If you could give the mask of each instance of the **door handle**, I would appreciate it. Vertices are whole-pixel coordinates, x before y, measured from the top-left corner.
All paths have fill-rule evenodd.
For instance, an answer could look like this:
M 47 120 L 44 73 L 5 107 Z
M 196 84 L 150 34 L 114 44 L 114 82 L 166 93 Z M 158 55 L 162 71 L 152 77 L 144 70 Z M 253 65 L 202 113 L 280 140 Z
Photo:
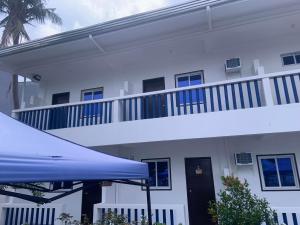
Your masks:
M 189 193 L 192 193 L 192 189 L 189 189 Z

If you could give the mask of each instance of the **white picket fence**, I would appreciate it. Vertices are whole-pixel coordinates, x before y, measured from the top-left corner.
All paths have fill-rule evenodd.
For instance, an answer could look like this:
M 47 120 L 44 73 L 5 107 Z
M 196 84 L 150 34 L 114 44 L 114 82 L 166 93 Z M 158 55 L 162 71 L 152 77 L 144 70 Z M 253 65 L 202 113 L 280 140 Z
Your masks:
M 143 216 L 147 217 L 147 206 L 144 204 L 104 204 L 101 203 L 94 205 L 94 222 L 103 219 L 104 215 L 110 211 L 118 214 L 123 215 L 127 218 L 128 222 L 141 221 Z M 157 222 L 162 223 L 169 225 L 177 225 L 181 223 L 183 225 L 187 224 L 186 218 L 185 209 L 184 205 L 178 204 L 170 204 L 166 205 L 162 204 L 152 204 L 152 218 L 153 222 Z
M 63 204 L 47 204 L 39 206 L 36 204 L 9 203 L 3 203 L 5 204 L 0 204 L 0 225 L 20 225 L 24 224 L 35 225 L 60 225 L 60 220 L 56 220 L 63 211 Z

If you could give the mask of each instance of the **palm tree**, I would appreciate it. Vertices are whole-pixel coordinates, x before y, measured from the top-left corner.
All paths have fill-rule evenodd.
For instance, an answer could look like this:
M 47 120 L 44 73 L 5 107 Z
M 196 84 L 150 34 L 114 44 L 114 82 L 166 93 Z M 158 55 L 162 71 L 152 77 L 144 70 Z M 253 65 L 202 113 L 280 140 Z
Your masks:
M 1 40 L 1 46 L 4 47 L 12 45 L 16 45 L 20 43 L 25 40 L 31 40 L 25 28 L 26 24 L 30 25 L 34 22 L 44 24 L 45 20 L 49 20 L 53 23 L 58 24 L 62 24 L 61 18 L 55 13 L 55 9 L 51 8 L 46 8 L 46 0 L 0 0 L 0 15 L 5 16 L 0 22 L 0 27 L 3 28 L 3 32 Z M 13 76 L 11 89 L 13 94 L 13 105 L 14 109 L 19 108 L 18 85 L 18 75 L 14 74 Z

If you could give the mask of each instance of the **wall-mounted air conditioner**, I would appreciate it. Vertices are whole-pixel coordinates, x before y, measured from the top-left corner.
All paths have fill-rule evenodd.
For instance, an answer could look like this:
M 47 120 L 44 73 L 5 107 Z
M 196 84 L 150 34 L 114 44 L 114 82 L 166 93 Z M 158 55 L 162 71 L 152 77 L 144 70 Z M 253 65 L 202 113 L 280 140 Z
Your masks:
M 241 71 L 241 62 L 240 58 L 230 58 L 232 59 L 227 59 L 225 62 L 225 72 L 228 73 L 236 73 Z
M 253 165 L 253 160 L 252 153 L 249 153 L 243 152 L 241 153 L 235 153 L 235 164 L 239 166 L 249 165 Z

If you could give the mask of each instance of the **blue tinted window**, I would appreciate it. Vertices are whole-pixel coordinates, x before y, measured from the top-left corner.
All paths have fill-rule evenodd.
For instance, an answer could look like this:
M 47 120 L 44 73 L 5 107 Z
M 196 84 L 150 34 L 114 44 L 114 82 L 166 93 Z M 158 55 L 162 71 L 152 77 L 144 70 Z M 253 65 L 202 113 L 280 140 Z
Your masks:
M 95 91 L 94 94 L 93 99 L 95 100 L 99 99 L 103 99 L 103 92 L 101 91 Z
M 186 77 L 179 77 L 178 80 L 177 86 L 180 87 L 184 87 L 189 86 L 189 76 L 184 76 Z
M 146 160 L 144 161 L 148 163 L 149 177 L 149 183 L 152 189 L 156 189 L 158 190 L 163 189 L 161 190 L 166 190 L 170 189 L 171 185 L 170 180 L 171 180 L 170 175 L 170 164 L 169 159 L 159 159 L 157 160 Z
M 295 181 L 293 172 L 292 163 L 290 158 L 279 158 L 277 159 L 278 164 L 278 168 L 280 177 L 281 185 L 286 187 L 289 186 L 295 186 Z
M 179 96 L 179 100 L 178 103 L 181 104 L 185 104 L 183 103 L 189 104 L 192 100 L 192 103 L 203 102 L 203 90 L 199 89 L 195 89 L 195 90 L 180 91 L 178 96 L 177 99 L 177 101 Z M 186 87 L 195 85 L 199 85 L 203 83 L 202 78 L 202 74 L 198 73 L 190 73 L 192 74 L 188 74 L 185 76 L 181 76 L 177 78 L 177 87 Z
M 86 92 L 85 91 L 83 100 L 86 101 L 94 99 L 93 98 L 93 92 Z
M 148 162 L 149 174 L 149 178 L 150 176 L 149 182 L 150 186 L 156 186 L 156 163 L 154 162 Z
M 277 171 L 276 166 L 276 162 L 274 158 L 269 158 L 271 159 L 262 159 L 261 161 L 261 165 L 262 167 L 265 184 L 266 187 L 279 187 L 279 183 Z
M 158 186 L 169 186 L 169 175 L 168 166 L 168 162 L 157 162 L 157 172 Z
M 297 62 L 295 63 L 300 64 L 300 54 L 297 54 L 295 55 L 296 61 Z
M 295 64 L 295 60 L 293 55 L 288 55 L 290 56 L 284 56 L 282 57 L 283 61 L 283 64 L 286 65 L 290 65 Z

